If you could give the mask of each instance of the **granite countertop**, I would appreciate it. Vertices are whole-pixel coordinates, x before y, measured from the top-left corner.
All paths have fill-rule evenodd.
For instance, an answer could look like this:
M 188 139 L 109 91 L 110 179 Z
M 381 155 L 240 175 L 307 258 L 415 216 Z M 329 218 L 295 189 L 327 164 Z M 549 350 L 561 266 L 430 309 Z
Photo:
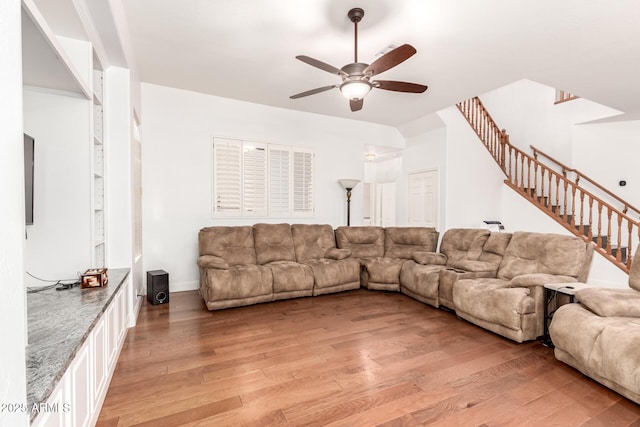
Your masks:
M 65 290 L 48 289 L 43 291 L 27 294 L 28 326 L 28 344 L 26 350 L 27 388 L 27 402 L 29 407 L 46 401 L 64 374 L 73 359 L 129 274 L 129 268 L 108 270 L 108 285 L 103 288 L 94 288 L 82 289 L 78 286 Z

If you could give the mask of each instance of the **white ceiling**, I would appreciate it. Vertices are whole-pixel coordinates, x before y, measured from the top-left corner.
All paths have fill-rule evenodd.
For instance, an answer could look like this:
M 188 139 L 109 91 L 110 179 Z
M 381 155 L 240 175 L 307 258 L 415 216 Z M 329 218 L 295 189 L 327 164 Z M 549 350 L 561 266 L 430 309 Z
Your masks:
M 565 90 L 627 113 L 627 118 L 640 119 L 640 0 L 541 0 L 535 1 L 479 0 L 233 0 L 120 0 L 127 21 L 137 69 L 142 81 L 284 108 L 400 126 L 468 98 L 525 78 Z M 359 61 L 371 63 L 378 52 L 390 43 L 411 43 L 418 53 L 398 66 L 380 75 L 380 79 L 410 81 L 428 85 L 430 89 L 422 95 L 374 90 L 366 97 L 363 110 L 353 113 L 337 89 L 292 101 L 288 96 L 307 90 L 340 82 L 340 78 L 296 60 L 295 55 L 307 55 L 338 67 L 353 62 L 353 25 L 345 15 L 351 7 L 362 7 L 366 14 L 359 26 Z
M 284 108 L 356 119 L 397 126 L 454 104 L 459 101 L 525 78 L 563 89 L 625 112 L 640 113 L 640 2 L 636 0 L 542 0 L 534 1 L 494 0 L 272 0 L 268 1 L 248 0 L 138 0 L 123 2 L 140 76 L 143 81 Z M 365 9 L 365 17 L 359 25 L 359 60 L 372 63 L 375 54 L 392 42 L 413 44 L 418 53 L 405 62 L 381 75 L 381 79 L 411 81 L 428 85 L 430 90 L 421 95 L 374 90 L 366 97 L 363 110 L 353 113 L 337 89 L 292 101 L 289 96 L 306 90 L 340 82 L 340 77 L 312 67 L 295 59 L 296 55 L 304 54 L 341 68 L 353 60 L 353 25 L 346 16 L 348 9 L 356 6 Z

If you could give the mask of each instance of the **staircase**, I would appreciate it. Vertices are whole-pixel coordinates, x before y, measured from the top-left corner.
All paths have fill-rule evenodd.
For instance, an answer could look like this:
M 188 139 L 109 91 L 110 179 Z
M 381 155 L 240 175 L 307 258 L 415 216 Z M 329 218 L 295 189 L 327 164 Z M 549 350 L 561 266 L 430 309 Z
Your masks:
M 595 250 L 626 273 L 629 273 L 632 257 L 631 248 L 635 248 L 640 238 L 640 222 L 627 215 L 629 209 L 637 210 L 575 169 L 568 168 L 534 147 L 534 156 L 527 154 L 510 144 L 508 135 L 504 129 L 500 130 L 477 96 L 456 105 L 506 176 L 505 184 L 529 201 L 573 234 L 596 244 Z M 593 193 L 579 184 L 580 178 L 590 181 Z M 538 156 L 543 156 L 555 163 L 555 167 L 544 164 L 538 160 Z M 605 202 L 605 197 L 613 202 Z M 620 210 L 613 205 L 621 205 Z M 598 192 L 600 196 L 596 196 L 593 192 Z

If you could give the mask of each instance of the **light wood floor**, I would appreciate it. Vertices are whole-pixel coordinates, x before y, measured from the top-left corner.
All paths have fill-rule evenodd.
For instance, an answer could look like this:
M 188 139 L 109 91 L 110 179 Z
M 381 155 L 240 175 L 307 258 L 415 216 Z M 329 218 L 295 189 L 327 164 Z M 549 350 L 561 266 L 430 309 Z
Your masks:
M 463 425 L 467 426 L 578 425 L 609 426 L 640 425 L 640 407 L 554 359 L 552 351 L 537 342 L 516 344 L 457 318 L 454 314 L 427 306 L 400 294 L 361 290 L 318 297 L 297 299 L 213 312 L 207 311 L 198 292 L 172 293 L 170 305 L 143 306 L 136 326 L 129 331 L 99 419 L 98 426 L 126 426 L 130 425 L 173 426 L 303 425 L 378 426 Z

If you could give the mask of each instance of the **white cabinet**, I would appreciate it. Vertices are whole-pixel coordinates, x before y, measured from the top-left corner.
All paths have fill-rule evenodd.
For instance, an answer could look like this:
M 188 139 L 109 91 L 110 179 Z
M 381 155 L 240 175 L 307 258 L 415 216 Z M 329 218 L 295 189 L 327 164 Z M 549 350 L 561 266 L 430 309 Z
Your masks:
M 111 377 L 115 369 L 120 351 L 126 335 L 126 329 L 127 296 L 131 291 L 131 278 L 128 276 L 103 314 L 99 319 L 87 338 L 78 351 L 53 392 L 45 403 L 41 404 L 41 410 L 34 420 L 31 426 L 46 427 L 78 427 L 91 426 L 95 424 L 107 392 Z

